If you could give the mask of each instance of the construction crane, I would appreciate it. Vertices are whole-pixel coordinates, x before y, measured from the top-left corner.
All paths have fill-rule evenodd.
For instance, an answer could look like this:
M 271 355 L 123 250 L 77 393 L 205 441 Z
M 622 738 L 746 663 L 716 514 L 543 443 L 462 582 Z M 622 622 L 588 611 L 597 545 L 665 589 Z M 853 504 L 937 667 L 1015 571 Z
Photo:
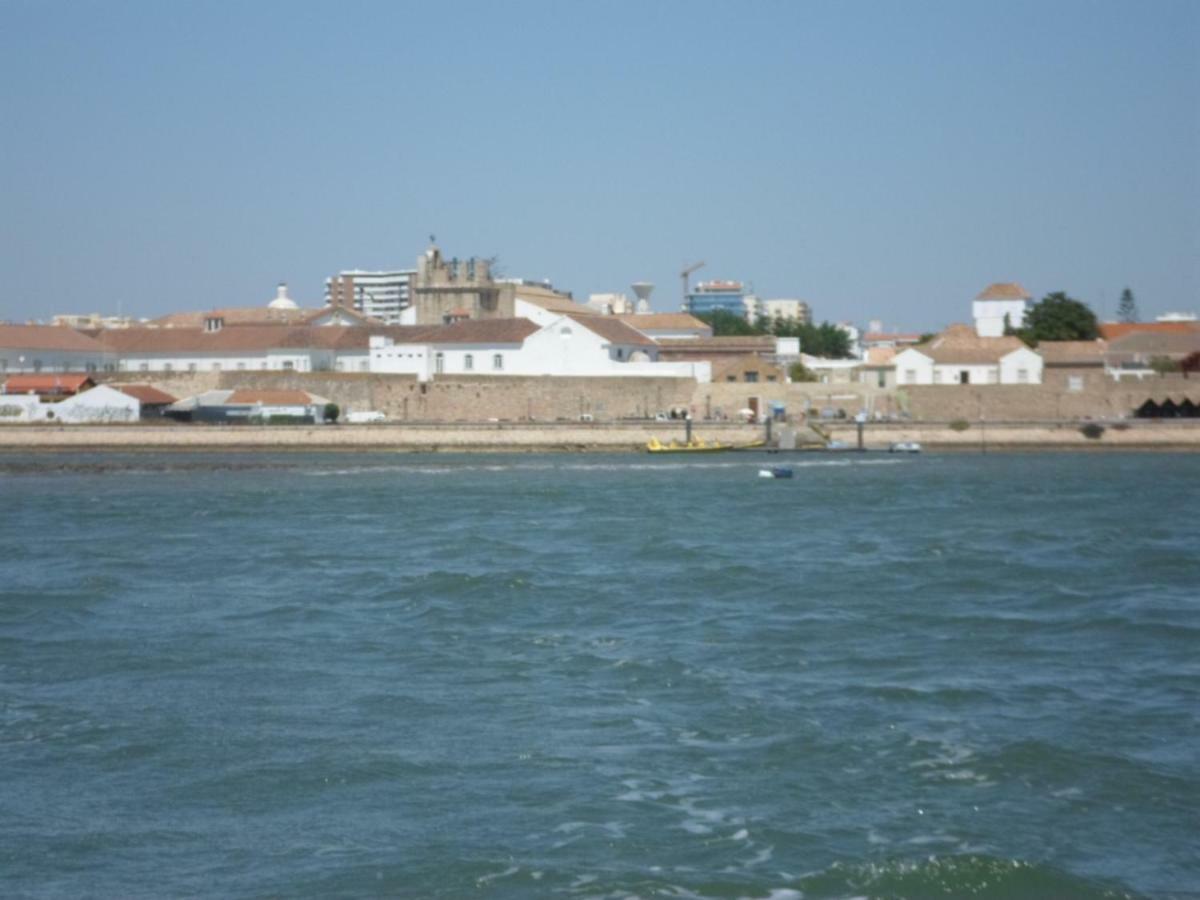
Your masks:
M 700 261 L 684 268 L 681 273 L 683 293 L 683 309 L 687 310 L 687 298 L 689 287 L 689 275 L 707 264 L 703 261 Z

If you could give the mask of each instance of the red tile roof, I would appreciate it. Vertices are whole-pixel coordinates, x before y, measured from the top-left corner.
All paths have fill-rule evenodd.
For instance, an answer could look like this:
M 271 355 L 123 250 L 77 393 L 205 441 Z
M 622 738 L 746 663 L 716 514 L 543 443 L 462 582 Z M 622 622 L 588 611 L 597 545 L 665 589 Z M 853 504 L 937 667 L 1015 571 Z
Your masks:
M 1099 324 L 1100 336 L 1109 341 L 1113 341 L 1132 333 L 1186 334 L 1200 330 L 1200 322 L 1174 322 L 1124 323 L 1108 322 Z
M 156 405 L 171 404 L 177 402 L 177 398 L 149 384 L 110 384 L 114 389 L 138 400 L 143 404 Z
M 1102 363 L 1107 344 L 1102 340 L 1092 341 L 1040 341 L 1036 349 L 1047 365 L 1067 366 L 1074 365 L 1098 365 Z
M 617 315 L 614 318 L 642 331 L 647 329 L 656 330 L 704 330 L 711 331 L 711 326 L 705 322 L 688 313 L 644 313 Z
M 427 343 L 431 344 L 454 343 L 483 344 L 520 344 L 540 328 L 529 319 L 519 318 L 506 319 L 491 319 L 467 320 L 432 329 L 413 329 L 424 333 L 402 339 L 396 336 L 395 343 Z
M 104 349 L 96 340 L 74 329 L 64 326 L 26 325 L 12 325 L 0 324 L 0 348 L 39 350 L 56 350 L 89 352 L 100 354 Z
M 1028 300 L 1032 297 L 1025 288 L 1018 283 L 992 283 L 974 299 L 980 300 Z
M 615 317 L 607 316 L 568 314 L 568 317 L 590 331 L 613 344 L 652 347 L 656 346 L 656 342 L 641 332 Z
M 273 390 L 238 389 L 225 399 L 225 404 L 257 404 L 281 406 L 286 405 L 308 405 L 312 403 L 312 398 L 306 391 L 281 389 Z
M 94 382 L 90 375 L 83 373 L 42 373 L 38 374 L 15 374 L 8 377 L 5 383 L 5 394 L 24 394 L 65 395 L 78 393 L 88 387 L 94 386 Z
M 304 325 L 331 313 L 338 312 L 360 323 L 367 324 L 376 321 L 350 307 L 340 306 L 325 306 L 314 308 L 281 309 L 266 307 L 237 307 L 217 308 L 206 311 L 188 311 L 172 313 L 152 320 L 150 325 L 161 328 L 201 328 L 209 318 L 221 318 L 225 326 L 240 325 Z
M 367 350 L 371 335 L 382 334 L 394 338 L 397 343 L 410 342 L 415 338 L 433 332 L 436 328 L 373 325 L 367 326 L 348 326 L 260 325 L 228 325 L 215 332 L 207 332 L 200 328 L 142 328 L 114 329 L 101 333 L 99 338 L 108 349 L 123 355 L 167 353 L 202 354 L 245 351 L 265 351 L 273 349 L 308 349 Z
M 944 331 L 927 342 L 908 349 L 922 353 L 940 364 L 963 365 L 996 363 L 1005 355 L 1027 346 L 1018 338 L 1013 336 L 995 337 L 980 337 L 970 325 L 955 324 L 947 327 Z

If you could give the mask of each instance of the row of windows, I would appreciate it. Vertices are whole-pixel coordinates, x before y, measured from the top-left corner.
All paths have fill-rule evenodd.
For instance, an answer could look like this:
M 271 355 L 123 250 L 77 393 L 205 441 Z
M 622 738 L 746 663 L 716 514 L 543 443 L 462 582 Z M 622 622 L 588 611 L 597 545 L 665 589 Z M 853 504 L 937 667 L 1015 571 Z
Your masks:
M 58 369 L 63 372 L 77 372 L 81 369 L 90 373 L 100 371 L 99 366 L 94 362 L 87 362 L 81 367 L 79 363 L 74 361 L 67 361 L 59 365 Z M 41 372 L 45 367 L 45 363 L 40 359 L 31 360 L 31 366 L 34 372 Z M 0 357 L 0 372 L 6 372 L 8 368 L 8 359 Z M 116 371 L 115 363 L 105 363 L 102 371 L 109 372 Z M 23 363 L 18 366 L 23 369 Z
M 285 360 L 280 367 L 284 370 L 295 370 L 295 361 Z M 175 370 L 174 364 L 166 362 L 161 365 L 161 371 L 171 372 Z M 186 372 L 197 372 L 199 367 L 197 363 L 187 363 Z M 152 371 L 149 363 L 143 362 L 138 365 L 138 371 Z M 211 371 L 221 371 L 223 367 L 220 362 L 215 362 L 211 364 Z M 248 368 L 246 362 L 239 362 L 235 364 L 237 370 L 242 371 Z M 89 367 L 88 371 L 96 371 L 94 367 Z M 264 366 L 254 370 L 260 370 L 268 368 Z M 106 371 L 112 371 L 110 367 L 106 367 Z M 364 371 L 367 366 L 364 362 Z M 158 366 L 153 370 L 159 370 Z
M 971 370 L 961 370 L 944 373 L 940 368 L 934 368 L 932 375 L 932 384 L 943 384 L 1000 383 L 1000 374 L 998 370 L 994 369 L 989 370 L 984 381 L 972 380 Z M 917 372 L 913 369 L 904 369 L 898 383 L 905 384 L 917 384 Z M 1030 384 L 1030 373 L 1028 369 L 1022 368 L 1016 370 L 1016 384 Z
M 442 351 L 437 351 L 434 358 L 435 364 L 435 373 L 442 374 L 445 370 L 445 355 Z M 503 362 L 503 354 L 499 353 L 495 353 L 492 357 L 492 371 L 502 371 L 504 367 Z M 469 353 L 464 355 L 463 360 L 463 371 L 474 371 L 474 355 Z

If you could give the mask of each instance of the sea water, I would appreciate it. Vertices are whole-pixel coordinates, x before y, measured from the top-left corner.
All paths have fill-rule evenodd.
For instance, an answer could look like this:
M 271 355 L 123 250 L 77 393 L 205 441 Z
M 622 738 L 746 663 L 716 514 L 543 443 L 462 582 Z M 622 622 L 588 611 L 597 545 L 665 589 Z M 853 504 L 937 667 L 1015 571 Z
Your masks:
M 1200 888 L 1200 455 L 1087 454 L 790 456 L 794 480 L 757 479 L 766 457 L 133 454 L 0 456 L 0 895 L 7 897 L 896 897 L 1189 897 Z

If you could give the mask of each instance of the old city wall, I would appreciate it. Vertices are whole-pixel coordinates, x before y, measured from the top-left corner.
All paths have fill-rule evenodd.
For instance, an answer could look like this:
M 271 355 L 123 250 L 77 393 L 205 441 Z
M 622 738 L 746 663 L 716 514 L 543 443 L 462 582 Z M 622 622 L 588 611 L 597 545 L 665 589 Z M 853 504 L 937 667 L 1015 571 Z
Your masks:
M 1110 379 L 1094 379 L 1080 391 L 1070 391 L 1054 385 L 920 386 L 905 387 L 897 389 L 897 402 L 915 420 L 939 421 L 960 420 L 974 421 L 982 418 L 993 421 L 1051 421 L 1090 418 L 1097 419 L 1116 419 L 1128 417 L 1148 399 L 1162 400 L 1169 396 L 1178 399 L 1186 396 L 1200 404 L 1200 378 L 1185 378 L 1179 375 L 1167 375 L 1144 379 L 1115 382 Z
M 766 412 L 773 403 L 782 403 L 789 415 L 829 409 L 852 416 L 862 408 L 887 418 L 899 415 L 925 421 L 975 420 L 1008 421 L 1049 421 L 1086 418 L 1111 419 L 1127 417 L 1146 400 L 1189 397 L 1200 404 L 1200 378 L 1165 375 L 1138 381 L 1089 378 L 1083 391 L 1070 391 L 1063 385 L 910 386 L 888 391 L 864 384 L 779 383 L 775 382 L 698 384 L 690 379 L 668 378 L 442 377 L 423 385 L 412 376 L 359 373 L 199 372 L 195 373 L 155 373 L 151 382 L 179 398 L 214 388 L 300 389 L 328 398 L 346 410 L 379 410 L 395 421 L 558 421 L 590 416 L 599 422 L 625 418 L 647 418 L 674 408 L 690 408 L 696 420 L 737 418 L 738 410 L 755 407 Z M 110 380 L 128 380 L 128 374 L 106 377 Z
M 242 372 L 155 374 L 151 383 L 181 398 L 210 389 L 301 389 L 337 403 L 345 411 L 379 410 L 395 421 L 538 421 L 579 420 L 581 416 L 602 420 L 652 417 L 658 412 L 689 405 L 696 385 L 694 380 L 678 378 L 589 377 L 565 378 L 508 376 L 489 377 L 441 376 L 429 383 L 419 383 L 414 376 L 350 373 Z

